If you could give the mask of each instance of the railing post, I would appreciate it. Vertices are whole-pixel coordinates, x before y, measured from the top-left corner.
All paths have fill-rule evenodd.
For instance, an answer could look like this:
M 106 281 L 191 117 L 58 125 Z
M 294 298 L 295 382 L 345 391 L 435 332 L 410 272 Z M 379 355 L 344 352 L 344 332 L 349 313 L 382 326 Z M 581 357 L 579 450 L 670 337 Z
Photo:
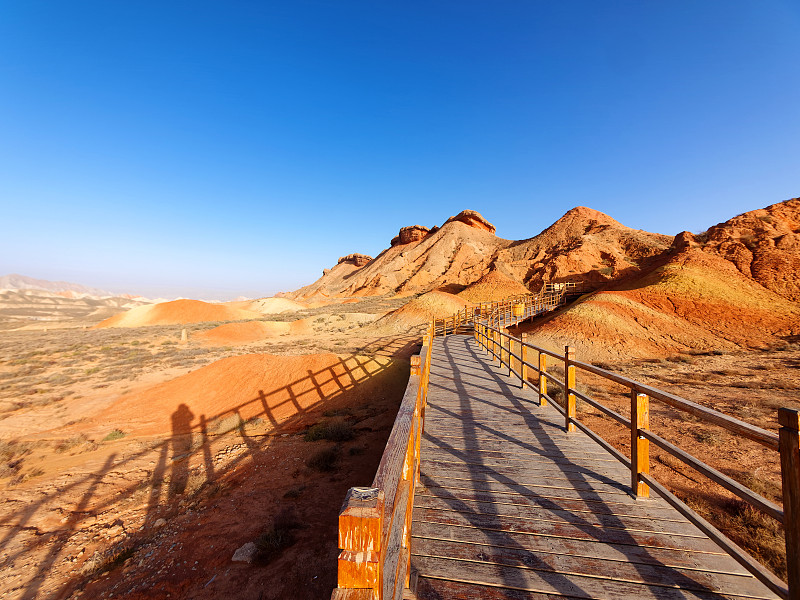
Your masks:
M 382 491 L 376 488 L 355 487 L 349 489 L 339 516 L 339 546 L 341 550 L 338 560 L 338 588 L 343 589 L 374 589 L 374 597 L 379 597 L 379 590 L 381 582 L 381 565 L 380 561 L 383 511 L 384 507 L 384 496 Z
M 566 345 L 564 357 L 564 378 L 565 387 L 564 392 L 565 406 L 565 428 L 567 432 L 573 432 L 577 429 L 572 421 L 576 415 L 576 400 L 572 391 L 575 387 L 576 382 L 575 377 L 576 377 L 575 368 L 571 363 L 574 359 L 574 349 Z
M 538 356 L 538 366 L 539 376 L 538 380 L 539 396 L 539 400 L 540 406 L 547 406 L 547 401 L 546 395 L 547 393 L 547 379 L 545 375 L 547 371 L 546 362 L 546 356 L 543 352 L 539 351 Z
M 509 335 L 508 342 L 508 351 L 507 355 L 508 359 L 508 369 L 509 371 L 508 376 L 511 377 L 514 371 L 513 367 L 515 363 L 514 355 L 515 345 L 515 341 L 513 337 Z
M 521 388 L 525 390 L 528 386 L 528 377 L 527 354 L 528 333 L 521 333 L 521 350 L 520 354 L 521 358 L 520 370 L 521 380 Z
M 410 374 L 413 375 L 420 376 L 421 355 L 412 355 L 410 359 Z
M 649 428 L 649 399 L 647 395 L 638 393 L 631 389 L 631 488 L 637 498 L 650 498 L 649 486 L 640 480 L 639 474 L 649 474 L 649 441 L 641 436 L 640 430 Z
M 780 426 L 779 433 L 779 445 L 781 465 L 786 555 L 788 576 L 789 600 L 800 600 L 800 432 L 800 411 L 781 407 L 778 412 L 778 418 Z

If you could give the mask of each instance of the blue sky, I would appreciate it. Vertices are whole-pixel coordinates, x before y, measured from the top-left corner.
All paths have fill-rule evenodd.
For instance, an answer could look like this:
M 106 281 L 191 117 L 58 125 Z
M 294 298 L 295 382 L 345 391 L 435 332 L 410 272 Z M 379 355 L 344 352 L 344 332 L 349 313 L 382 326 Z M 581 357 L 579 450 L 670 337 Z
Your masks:
M 622 2 L 525 0 L 501 2 L 369 2 L 292 0 L 286 2 L 0 1 L 0 275 L 11 272 L 145 294 L 218 298 L 266 295 L 310 283 L 341 256 L 353 252 L 377 255 L 404 224 L 436 225 L 465 208 L 477 210 L 497 226 L 499 236 L 517 240 L 534 236 L 575 205 L 601 210 L 629 226 L 667 234 L 703 230 L 734 215 L 800 195 L 800 3 L 796 0 Z

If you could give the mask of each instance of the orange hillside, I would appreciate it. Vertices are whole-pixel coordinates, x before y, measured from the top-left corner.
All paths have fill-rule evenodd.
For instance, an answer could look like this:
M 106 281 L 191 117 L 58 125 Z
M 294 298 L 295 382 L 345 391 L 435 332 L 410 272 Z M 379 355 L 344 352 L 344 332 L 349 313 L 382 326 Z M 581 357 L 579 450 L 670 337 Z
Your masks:
M 499 301 L 514 296 L 526 294 L 531 294 L 530 290 L 517 280 L 508 277 L 494 269 L 456 295 L 461 298 L 470 302 L 486 302 Z
M 142 435 L 197 432 L 204 418 L 208 431 L 213 432 L 216 423 L 231 418 L 245 420 L 258 417 L 275 426 L 324 402 L 334 408 L 342 402 L 366 400 L 375 392 L 372 386 L 362 384 L 370 380 L 387 369 L 393 359 L 386 357 L 351 357 L 341 358 L 334 354 L 319 354 L 296 356 L 278 356 L 266 354 L 247 354 L 223 359 L 190 373 L 140 392 L 123 396 L 93 419 L 88 426 L 101 432 L 124 424 L 126 432 Z
M 314 333 L 308 318 L 291 322 L 263 321 L 250 321 L 242 323 L 228 323 L 203 332 L 196 333 L 192 337 L 211 345 L 231 345 L 244 344 L 282 335 L 301 335 Z
M 381 318 L 378 324 L 394 328 L 398 330 L 405 331 L 410 327 L 425 325 L 435 318 L 446 318 L 463 309 L 471 303 L 455 295 L 440 291 L 431 291 L 416 298 L 400 308 Z
M 182 324 L 204 322 L 241 320 L 259 318 L 262 314 L 251 311 L 235 308 L 226 305 L 208 303 L 196 300 L 181 299 L 174 301 L 136 307 L 124 313 L 116 315 L 97 324 L 94 328 L 119 327 L 138 327 L 152 325 Z

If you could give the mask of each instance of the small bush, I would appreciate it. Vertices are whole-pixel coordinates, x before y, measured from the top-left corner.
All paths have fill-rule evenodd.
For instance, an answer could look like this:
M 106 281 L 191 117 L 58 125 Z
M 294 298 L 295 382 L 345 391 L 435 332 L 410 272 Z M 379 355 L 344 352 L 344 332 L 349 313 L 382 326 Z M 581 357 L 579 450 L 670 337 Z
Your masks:
M 304 490 L 304 486 L 296 487 L 289 490 L 284 494 L 284 498 L 291 499 L 295 499 L 299 497 Z
M 120 429 L 114 429 L 101 441 L 112 441 L 120 439 L 128 435 Z
M 274 523 L 270 529 L 255 540 L 257 551 L 255 557 L 255 562 L 262 564 L 266 564 L 276 557 L 283 549 L 292 545 L 295 541 L 293 530 L 299 528 L 299 524 L 293 513 L 284 510 L 274 519 Z
M 339 455 L 338 447 L 334 447 L 323 449 L 310 456 L 306 463 L 307 466 L 313 469 L 323 472 L 329 472 L 335 470 L 335 464 Z
M 310 427 L 305 433 L 304 440 L 309 442 L 321 440 L 340 442 L 351 440 L 355 437 L 355 431 L 351 424 L 343 420 L 332 420 L 334 421 L 320 422 Z

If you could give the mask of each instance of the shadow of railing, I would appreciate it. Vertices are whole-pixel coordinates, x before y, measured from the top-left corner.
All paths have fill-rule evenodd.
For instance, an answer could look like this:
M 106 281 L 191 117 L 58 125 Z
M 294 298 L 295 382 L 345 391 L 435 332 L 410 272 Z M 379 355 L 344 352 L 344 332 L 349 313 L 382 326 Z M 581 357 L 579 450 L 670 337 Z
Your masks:
M 92 574 L 74 576 L 52 593 L 43 590 L 48 574 L 64 553 L 71 537 L 94 519 L 94 515 L 114 507 L 146 489 L 148 496 L 143 530 L 147 532 L 164 508 L 184 495 L 189 477 L 189 458 L 199 457 L 205 476 L 203 484 L 213 482 L 233 471 L 247 458 L 258 460 L 273 437 L 281 433 L 298 431 L 324 406 L 340 407 L 384 384 L 383 376 L 391 376 L 398 360 L 405 361 L 419 344 L 417 338 L 397 336 L 376 339 L 324 368 L 309 370 L 306 376 L 273 390 L 261 390 L 252 398 L 212 415 L 194 415 L 188 405 L 180 404 L 166 425 L 170 430 L 165 439 L 117 460 L 117 454 L 111 452 L 101 468 L 42 495 L 35 501 L 0 518 L 0 525 L 6 530 L 0 537 L 0 570 L 5 571 L 16 564 L 36 564 L 35 570 L 26 577 L 26 582 L 16 588 L 23 600 L 64 597 Z M 42 559 L 36 544 L 25 543 L 24 533 L 49 510 L 66 510 L 70 514 L 50 537 L 50 546 Z M 108 476 L 152 454 L 156 455 L 155 466 L 147 479 L 114 490 L 112 495 L 99 490 Z M 232 433 L 241 437 L 246 450 L 220 467 L 215 467 L 210 446 L 212 437 Z M 265 419 L 270 426 L 265 433 L 248 435 L 245 426 L 247 419 Z M 216 433 L 211 430 L 214 423 L 225 422 L 232 417 L 237 421 L 232 430 Z M 64 507 L 64 498 L 76 494 L 80 499 L 72 508 Z M 116 544 L 135 545 L 134 535 Z

